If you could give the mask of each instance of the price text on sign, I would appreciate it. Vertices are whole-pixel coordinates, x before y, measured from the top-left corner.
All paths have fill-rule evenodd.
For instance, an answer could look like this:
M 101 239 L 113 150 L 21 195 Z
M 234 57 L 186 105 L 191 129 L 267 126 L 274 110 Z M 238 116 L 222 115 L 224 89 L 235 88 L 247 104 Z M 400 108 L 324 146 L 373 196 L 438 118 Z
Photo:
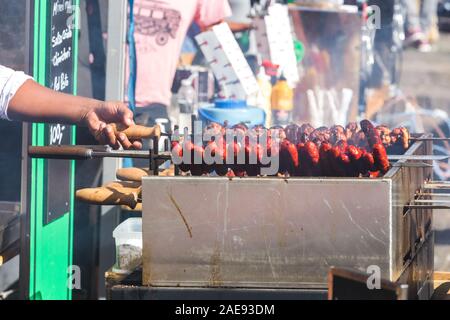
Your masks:
M 74 49 L 74 39 L 76 34 L 73 22 L 76 11 L 74 1 L 70 0 L 50 0 L 49 24 L 47 27 L 48 48 L 47 55 L 47 86 L 56 91 L 73 95 L 75 78 L 74 73 L 74 63 L 76 51 Z M 70 212 L 71 182 L 72 163 L 70 161 L 46 160 L 47 194 L 47 213 L 44 218 L 46 224 L 53 222 L 66 213 Z M 51 145 L 70 145 L 72 142 L 72 127 L 61 124 L 52 124 L 46 126 L 46 144 Z M 62 109 L 67 106 L 61 106 Z

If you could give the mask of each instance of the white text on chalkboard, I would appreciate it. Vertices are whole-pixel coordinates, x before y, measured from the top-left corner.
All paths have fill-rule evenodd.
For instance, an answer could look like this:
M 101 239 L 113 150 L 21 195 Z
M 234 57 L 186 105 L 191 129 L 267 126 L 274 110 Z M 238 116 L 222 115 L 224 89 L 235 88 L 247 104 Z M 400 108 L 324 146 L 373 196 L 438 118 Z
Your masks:
M 61 145 L 64 135 L 65 128 L 66 127 L 59 124 L 55 125 L 51 125 L 50 128 L 50 145 Z
M 72 39 L 73 33 L 71 28 L 67 27 L 66 29 L 61 32 L 63 33 L 57 32 L 57 35 L 52 37 L 52 48 L 54 48 L 63 43 L 63 41 L 70 39 Z
M 71 0 L 64 0 L 60 1 L 56 1 L 53 6 L 53 10 L 52 15 L 53 17 L 63 12 L 68 13 L 72 13 L 73 9 L 73 5 Z
M 63 63 L 71 58 L 71 52 L 72 48 L 71 47 L 67 48 L 69 49 L 65 48 L 60 52 L 56 52 L 52 59 L 52 64 L 54 67 L 58 67 L 61 63 Z
M 66 89 L 69 85 L 69 78 L 68 74 L 63 72 L 61 75 L 55 77 L 54 80 L 53 89 L 56 91 L 62 91 Z

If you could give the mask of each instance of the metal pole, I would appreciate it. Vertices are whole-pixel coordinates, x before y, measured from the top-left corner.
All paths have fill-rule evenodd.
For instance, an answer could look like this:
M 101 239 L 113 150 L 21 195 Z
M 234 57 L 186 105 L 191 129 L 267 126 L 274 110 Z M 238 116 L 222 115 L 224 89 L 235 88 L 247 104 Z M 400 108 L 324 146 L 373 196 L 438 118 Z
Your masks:
M 127 19 L 127 0 L 115 0 L 113 1 L 108 1 L 108 33 L 106 75 L 106 86 L 105 99 L 109 101 L 124 101 L 125 93 L 125 73 L 126 51 Z M 98 283 L 98 288 L 99 298 L 106 298 L 105 281 L 104 274 L 115 262 L 115 258 L 114 241 L 112 237 L 113 231 L 120 222 L 120 210 L 114 207 L 105 207 L 101 207 L 101 213 L 99 230 Z M 122 159 L 103 159 L 103 183 L 116 180 L 116 170 L 122 166 Z
M 107 56 L 106 79 L 106 100 L 111 101 L 123 101 L 125 96 L 125 80 L 126 46 L 127 24 L 127 0 L 116 0 L 114 1 L 109 1 L 108 14 L 108 35 Z M 114 180 L 116 171 L 121 165 L 121 160 L 117 159 L 105 159 L 103 163 L 103 182 Z M 107 208 L 103 210 L 108 211 Z

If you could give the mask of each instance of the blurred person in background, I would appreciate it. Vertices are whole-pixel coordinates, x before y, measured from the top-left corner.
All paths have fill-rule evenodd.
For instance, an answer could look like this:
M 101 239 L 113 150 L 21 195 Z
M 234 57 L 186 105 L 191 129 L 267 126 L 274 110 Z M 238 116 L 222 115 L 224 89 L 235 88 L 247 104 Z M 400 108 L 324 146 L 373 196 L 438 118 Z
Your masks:
M 407 37 L 405 41 L 405 46 L 412 46 L 423 52 L 430 52 L 432 49 L 431 42 L 437 40 L 438 34 L 436 25 L 437 23 L 437 16 L 438 0 L 403 0 L 407 11 L 406 29 Z
M 168 119 L 168 108 L 171 102 L 171 90 L 183 43 L 186 37 L 189 28 L 194 21 L 203 31 L 219 23 L 223 22 L 225 18 L 232 14 L 227 0 L 193 0 L 189 1 L 173 0 L 135 0 L 133 9 L 135 22 L 134 38 L 136 50 L 136 70 L 135 87 L 136 123 L 146 125 L 154 125 L 156 119 Z
M 252 31 L 252 20 L 250 17 L 252 6 L 252 0 L 229 0 L 229 3 L 232 10 L 232 15 L 226 19 L 226 20 L 247 60 L 254 73 L 256 74 L 258 65 L 257 56 L 256 40 L 254 39 L 254 35 Z
M 230 27 L 234 32 L 243 32 L 247 31 L 251 29 L 252 21 L 249 16 L 251 12 L 252 4 L 251 0 L 228 0 L 232 11 L 232 15 L 226 19 L 226 20 Z
M 231 15 L 225 19 L 241 49 L 254 72 L 256 72 L 257 66 L 257 54 L 256 41 L 252 32 L 253 27 L 252 23 L 252 19 L 250 16 L 253 4 L 259 1 L 247 0 L 228 0 L 231 10 Z M 192 64 L 199 65 L 205 65 L 206 62 L 202 52 L 198 50 Z
M 185 39 L 182 46 L 181 54 L 179 63 L 181 66 L 192 65 L 195 57 L 199 50 L 199 48 L 196 42 L 195 37 L 201 32 L 201 28 L 194 22 L 189 28 Z

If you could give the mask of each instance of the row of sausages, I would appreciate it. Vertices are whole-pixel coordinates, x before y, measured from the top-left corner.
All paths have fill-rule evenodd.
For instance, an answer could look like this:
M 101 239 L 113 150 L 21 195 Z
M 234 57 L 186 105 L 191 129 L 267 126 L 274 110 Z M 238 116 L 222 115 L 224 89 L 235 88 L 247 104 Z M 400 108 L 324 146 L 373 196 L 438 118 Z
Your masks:
M 172 141 L 172 153 L 179 159 L 184 159 L 178 163 L 180 170 L 195 176 L 215 174 L 221 176 L 234 176 L 241 177 L 262 175 L 262 169 L 272 166 L 267 160 L 277 159 L 279 164 L 277 170 L 269 175 L 277 175 L 303 177 L 353 177 L 366 176 L 376 177 L 382 175 L 388 171 L 390 167 L 387 155 L 387 149 L 402 154 L 409 148 L 409 132 L 404 128 L 397 128 L 391 131 L 386 126 L 376 127 L 369 120 L 363 120 L 359 126 L 355 123 L 350 123 L 346 127 L 336 126 L 329 128 L 324 127 L 316 129 L 308 124 L 300 126 L 293 124 L 285 128 L 275 127 L 268 129 L 261 127 L 255 127 L 250 130 L 243 124 L 229 128 L 213 123 L 205 129 L 209 137 L 216 137 L 202 144 L 195 144 L 189 139 Z M 206 160 L 211 158 L 222 160 L 213 162 Z M 230 131 L 234 138 L 230 140 Z

